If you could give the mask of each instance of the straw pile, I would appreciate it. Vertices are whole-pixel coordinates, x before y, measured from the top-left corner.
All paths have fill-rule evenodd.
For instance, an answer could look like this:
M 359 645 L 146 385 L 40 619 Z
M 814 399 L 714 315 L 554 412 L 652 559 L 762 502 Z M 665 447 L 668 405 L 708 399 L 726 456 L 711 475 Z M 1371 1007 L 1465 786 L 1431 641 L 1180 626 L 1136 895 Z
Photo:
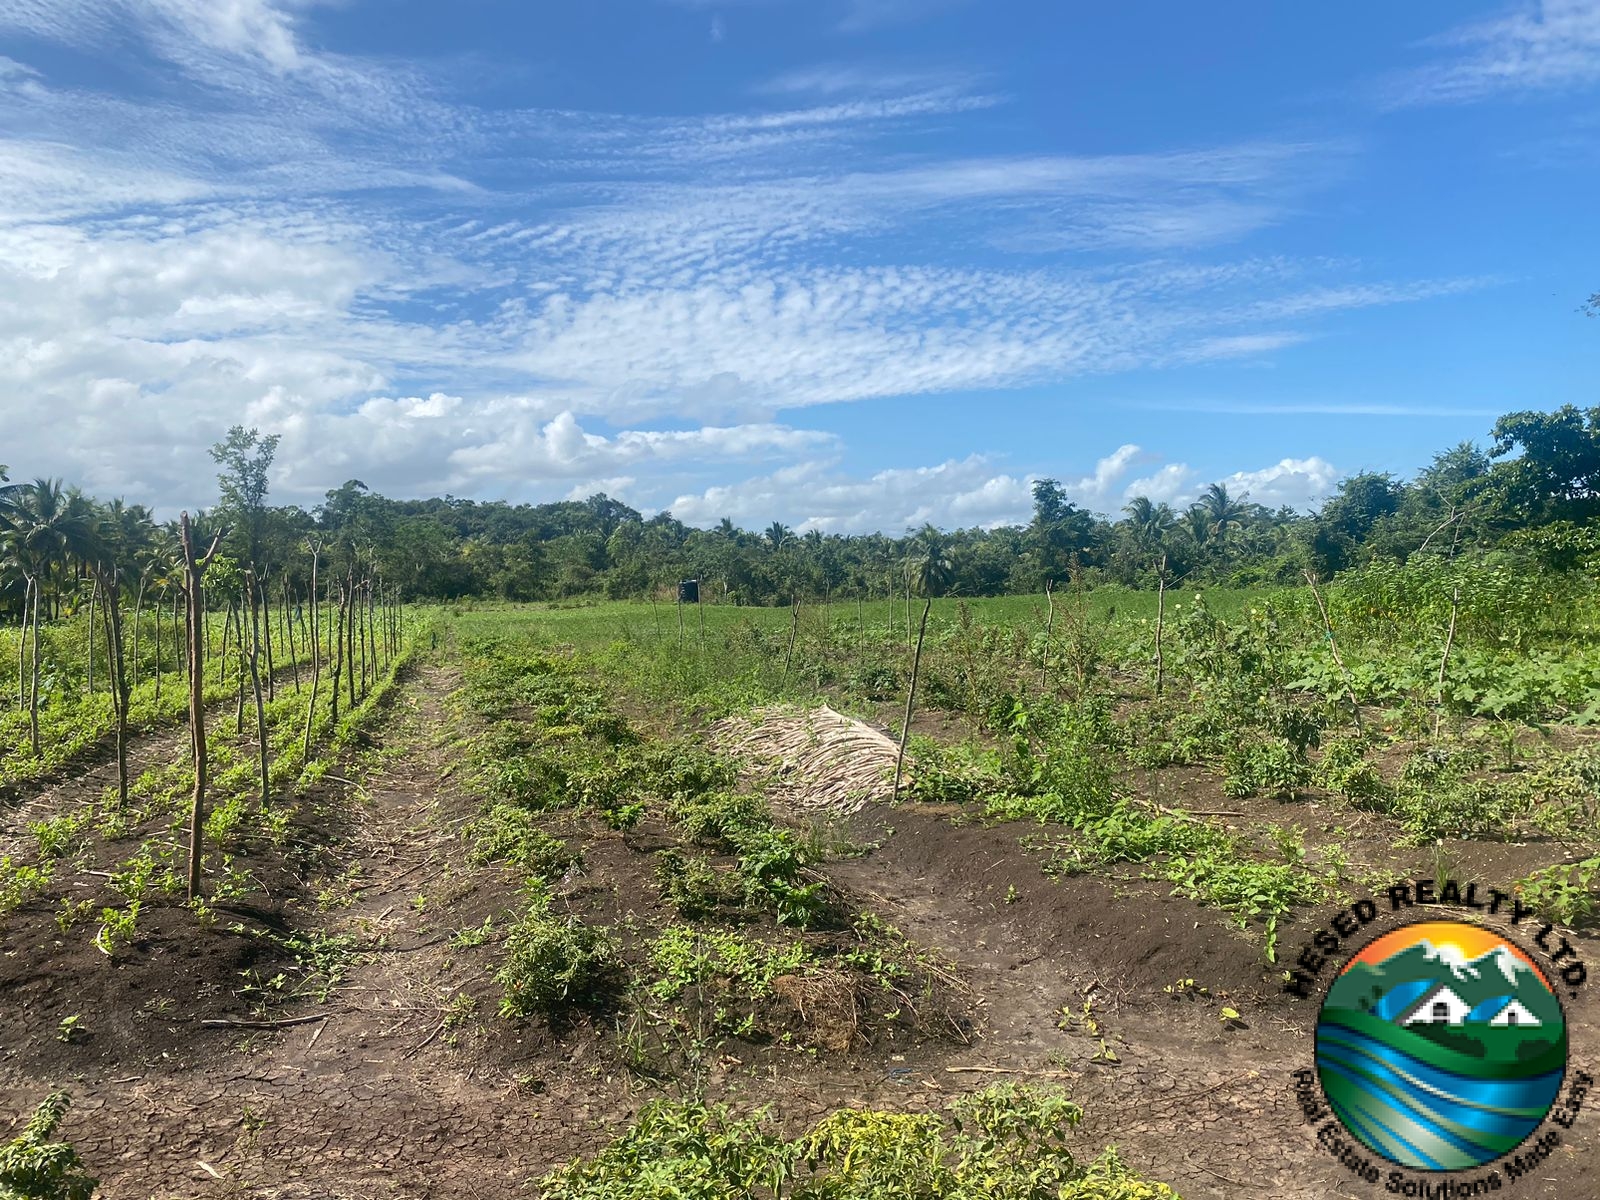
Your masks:
M 743 757 L 759 768 L 770 771 L 774 799 L 794 808 L 842 815 L 860 811 L 868 802 L 889 800 L 893 792 L 893 775 L 897 746 L 890 736 L 824 706 L 808 711 L 777 707 L 757 710 L 753 718 L 733 717 L 712 727 L 712 740 L 721 752 Z M 909 758 L 901 780 L 910 773 Z

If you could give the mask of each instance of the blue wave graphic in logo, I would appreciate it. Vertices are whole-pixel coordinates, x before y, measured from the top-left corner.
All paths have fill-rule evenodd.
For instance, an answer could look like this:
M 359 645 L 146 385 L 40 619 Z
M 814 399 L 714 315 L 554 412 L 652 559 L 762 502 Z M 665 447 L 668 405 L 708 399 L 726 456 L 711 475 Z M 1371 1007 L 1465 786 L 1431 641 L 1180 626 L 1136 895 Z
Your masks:
M 1394 1162 L 1424 1170 L 1444 1171 L 1476 1168 L 1515 1149 L 1539 1126 L 1555 1100 L 1565 1075 L 1562 1069 L 1519 1078 L 1497 1079 L 1471 1077 L 1439 1069 L 1412 1055 L 1340 1023 L 1325 1019 L 1317 1029 L 1316 1058 L 1328 1099 L 1342 1124 L 1372 1149 Z

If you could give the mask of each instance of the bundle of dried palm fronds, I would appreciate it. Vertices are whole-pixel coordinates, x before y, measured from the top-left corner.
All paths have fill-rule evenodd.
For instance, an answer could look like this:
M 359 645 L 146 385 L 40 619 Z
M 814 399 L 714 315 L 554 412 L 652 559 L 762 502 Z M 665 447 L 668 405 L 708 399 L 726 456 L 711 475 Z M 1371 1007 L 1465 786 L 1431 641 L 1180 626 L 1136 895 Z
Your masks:
M 824 706 L 809 710 L 778 707 L 759 709 L 750 717 L 729 718 L 712 727 L 712 738 L 720 751 L 742 757 L 771 772 L 775 799 L 797 808 L 845 814 L 857 812 L 869 802 L 891 799 L 897 746 L 890 736 Z

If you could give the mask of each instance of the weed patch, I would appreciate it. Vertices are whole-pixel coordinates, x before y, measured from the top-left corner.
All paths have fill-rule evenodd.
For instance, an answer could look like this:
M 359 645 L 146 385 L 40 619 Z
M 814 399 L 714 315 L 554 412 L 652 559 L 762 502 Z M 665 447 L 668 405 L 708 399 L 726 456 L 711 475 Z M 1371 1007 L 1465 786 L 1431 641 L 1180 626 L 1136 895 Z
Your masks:
M 1167 1200 L 1175 1196 L 1167 1186 L 1138 1180 L 1109 1150 L 1089 1164 L 1079 1164 L 1065 1145 L 1068 1132 L 1080 1122 L 1083 1111 L 1060 1092 L 1001 1084 L 952 1103 L 944 1115 L 857 1109 L 838 1110 L 792 1141 L 775 1134 L 765 1110 L 740 1118 L 727 1107 L 659 1100 L 647 1105 L 633 1125 L 591 1158 L 560 1167 L 540 1181 L 546 1200 L 643 1200 L 670 1195 L 692 1200 L 731 1200 L 760 1194 L 781 1200 L 877 1200 Z

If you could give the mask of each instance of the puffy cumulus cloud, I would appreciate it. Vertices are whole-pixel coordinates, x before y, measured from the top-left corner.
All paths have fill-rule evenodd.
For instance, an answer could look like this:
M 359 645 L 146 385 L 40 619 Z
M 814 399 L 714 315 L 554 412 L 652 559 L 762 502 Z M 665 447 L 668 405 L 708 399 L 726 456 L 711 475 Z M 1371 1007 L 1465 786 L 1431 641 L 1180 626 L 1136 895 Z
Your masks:
M 725 516 L 746 527 L 758 527 L 779 518 L 801 530 L 818 529 L 830 533 L 899 532 L 928 522 L 943 528 L 991 527 L 1026 523 L 1031 516 L 1034 475 L 1022 477 L 999 471 L 993 458 L 975 455 L 930 466 L 885 470 L 866 477 L 850 477 L 829 460 L 802 461 L 737 483 L 679 496 L 669 504 L 674 515 L 690 524 L 710 527 Z M 1116 518 L 1126 501 L 1139 494 L 1180 507 L 1194 501 L 1212 479 L 1185 463 L 1166 463 L 1151 474 L 1131 478 L 1138 464 L 1150 462 L 1154 456 L 1130 443 L 1099 459 L 1092 471 L 1059 481 L 1073 503 Z M 1333 492 L 1338 472 L 1325 459 L 1288 459 L 1259 470 L 1237 472 L 1219 479 L 1233 494 L 1273 508 L 1283 505 L 1304 509 Z
M 1285 458 L 1276 464 L 1258 470 L 1236 472 L 1218 481 L 1223 484 L 1236 496 L 1244 494 L 1253 502 L 1272 508 L 1286 505 L 1298 509 L 1304 509 L 1333 494 L 1337 488 L 1338 472 L 1332 464 L 1317 455 L 1302 459 Z
M 1181 507 L 1194 501 L 1210 482 L 1223 483 L 1234 496 L 1248 495 L 1249 500 L 1273 509 L 1285 505 L 1301 510 L 1334 493 L 1338 475 L 1333 465 L 1317 455 L 1302 459 L 1286 458 L 1270 466 L 1211 479 L 1189 464 L 1179 462 L 1165 463 L 1151 473 L 1131 478 L 1139 466 L 1159 461 L 1157 456 L 1129 443 L 1099 460 L 1092 473 L 1062 481 L 1063 490 L 1075 503 L 1098 512 L 1116 515 L 1127 501 L 1137 495 Z
M 1162 466 L 1152 474 L 1138 478 L 1129 483 L 1124 490 L 1124 499 L 1142 495 L 1157 503 L 1175 504 L 1193 496 L 1198 473 L 1186 464 L 1170 463 Z
M 1123 483 L 1130 468 L 1142 455 L 1141 447 L 1126 443 L 1111 454 L 1099 460 L 1093 472 L 1077 479 L 1063 482 L 1063 490 L 1074 503 L 1095 511 L 1105 511 L 1116 507 L 1122 493 Z
M 669 507 L 678 518 L 692 524 L 711 525 L 726 516 L 741 524 L 759 525 L 782 518 L 799 529 L 841 533 L 887 530 L 894 532 L 928 522 L 943 527 L 993 526 L 1011 521 L 1030 504 L 1029 481 L 994 473 L 992 463 L 982 455 L 926 467 L 882 470 L 865 479 L 850 479 L 822 460 L 798 463 L 765 476 L 678 497 Z

